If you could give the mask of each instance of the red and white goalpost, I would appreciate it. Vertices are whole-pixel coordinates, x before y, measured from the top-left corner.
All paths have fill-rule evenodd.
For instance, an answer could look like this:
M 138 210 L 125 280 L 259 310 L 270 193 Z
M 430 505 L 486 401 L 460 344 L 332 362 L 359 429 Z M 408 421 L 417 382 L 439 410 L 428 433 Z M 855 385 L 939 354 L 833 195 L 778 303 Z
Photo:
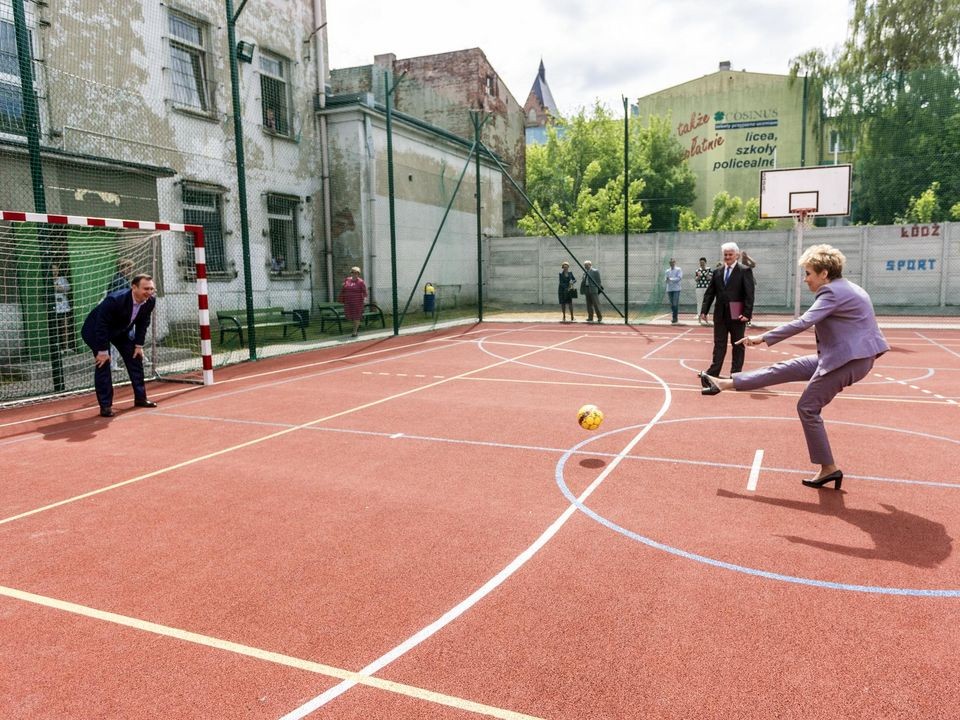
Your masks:
M 26 402 L 51 395 L 88 389 L 92 380 L 88 353 L 78 333 L 86 314 L 112 288 L 128 285 L 131 274 L 150 273 L 157 283 L 158 297 L 147 355 L 153 379 L 213 384 L 213 364 L 203 226 L 185 224 L 9 211 L 0 212 L 0 404 Z

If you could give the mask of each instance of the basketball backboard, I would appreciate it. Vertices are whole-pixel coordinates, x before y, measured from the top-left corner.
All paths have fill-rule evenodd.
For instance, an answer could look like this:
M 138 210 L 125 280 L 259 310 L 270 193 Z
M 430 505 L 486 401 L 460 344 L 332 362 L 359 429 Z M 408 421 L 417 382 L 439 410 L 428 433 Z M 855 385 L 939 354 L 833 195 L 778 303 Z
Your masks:
M 762 170 L 760 176 L 760 218 L 788 218 L 797 216 L 801 211 L 810 216 L 844 216 L 850 214 L 851 164 Z

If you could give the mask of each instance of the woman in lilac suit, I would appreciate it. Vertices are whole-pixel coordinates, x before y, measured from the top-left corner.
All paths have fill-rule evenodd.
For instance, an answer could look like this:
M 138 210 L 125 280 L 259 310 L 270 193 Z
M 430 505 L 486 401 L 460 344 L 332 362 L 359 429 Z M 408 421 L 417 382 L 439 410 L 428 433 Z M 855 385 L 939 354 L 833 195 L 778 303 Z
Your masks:
M 811 462 L 820 465 L 820 470 L 814 478 L 802 481 L 804 485 L 818 488 L 832 482 L 840 490 L 843 474 L 835 463 L 821 416 L 821 410 L 844 388 L 864 378 L 872 369 L 875 359 L 890 349 L 878 326 L 870 297 L 860 286 L 841 278 L 845 257 L 839 250 L 824 244 L 808 248 L 800 257 L 800 265 L 804 268 L 807 287 L 815 294 L 815 302 L 801 317 L 762 334 L 744 337 L 740 343 L 746 346 L 763 344 L 773 345 L 814 325 L 818 353 L 785 361 L 757 370 L 734 374 L 731 379 L 719 379 L 701 373 L 704 395 L 714 395 L 725 390 L 749 391 L 785 382 L 806 381 L 807 385 L 798 402 L 797 409 L 803 428 Z

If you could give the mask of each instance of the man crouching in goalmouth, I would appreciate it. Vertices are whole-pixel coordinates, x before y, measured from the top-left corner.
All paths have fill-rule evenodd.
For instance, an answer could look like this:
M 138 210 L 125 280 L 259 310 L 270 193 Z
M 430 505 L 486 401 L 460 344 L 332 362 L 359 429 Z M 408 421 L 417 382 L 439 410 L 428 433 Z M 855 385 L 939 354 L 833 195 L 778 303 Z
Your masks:
M 94 379 L 101 417 L 114 417 L 112 408 L 113 392 L 110 357 L 110 344 L 115 347 L 124 361 L 134 392 L 134 406 L 139 407 L 156 407 L 156 403 L 147 399 L 143 366 L 143 346 L 156 300 L 156 288 L 152 277 L 147 274 L 134 275 L 129 288 L 109 293 L 87 316 L 81 330 L 82 338 L 94 353 L 95 370 Z

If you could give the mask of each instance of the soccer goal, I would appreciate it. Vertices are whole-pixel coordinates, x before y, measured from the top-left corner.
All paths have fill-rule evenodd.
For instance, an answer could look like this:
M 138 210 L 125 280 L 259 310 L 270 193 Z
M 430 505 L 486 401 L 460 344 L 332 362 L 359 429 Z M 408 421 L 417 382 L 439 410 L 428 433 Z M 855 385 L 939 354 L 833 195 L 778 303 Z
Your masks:
M 135 274 L 151 274 L 157 286 L 157 302 L 145 347 L 145 374 L 148 379 L 213 384 L 213 377 L 203 233 L 201 226 L 181 224 L 0 211 L 0 406 L 20 404 L 52 396 L 89 390 L 93 383 L 92 354 L 79 335 L 86 314 L 109 292 L 128 287 Z M 128 380 L 119 356 L 112 362 L 117 383 Z

